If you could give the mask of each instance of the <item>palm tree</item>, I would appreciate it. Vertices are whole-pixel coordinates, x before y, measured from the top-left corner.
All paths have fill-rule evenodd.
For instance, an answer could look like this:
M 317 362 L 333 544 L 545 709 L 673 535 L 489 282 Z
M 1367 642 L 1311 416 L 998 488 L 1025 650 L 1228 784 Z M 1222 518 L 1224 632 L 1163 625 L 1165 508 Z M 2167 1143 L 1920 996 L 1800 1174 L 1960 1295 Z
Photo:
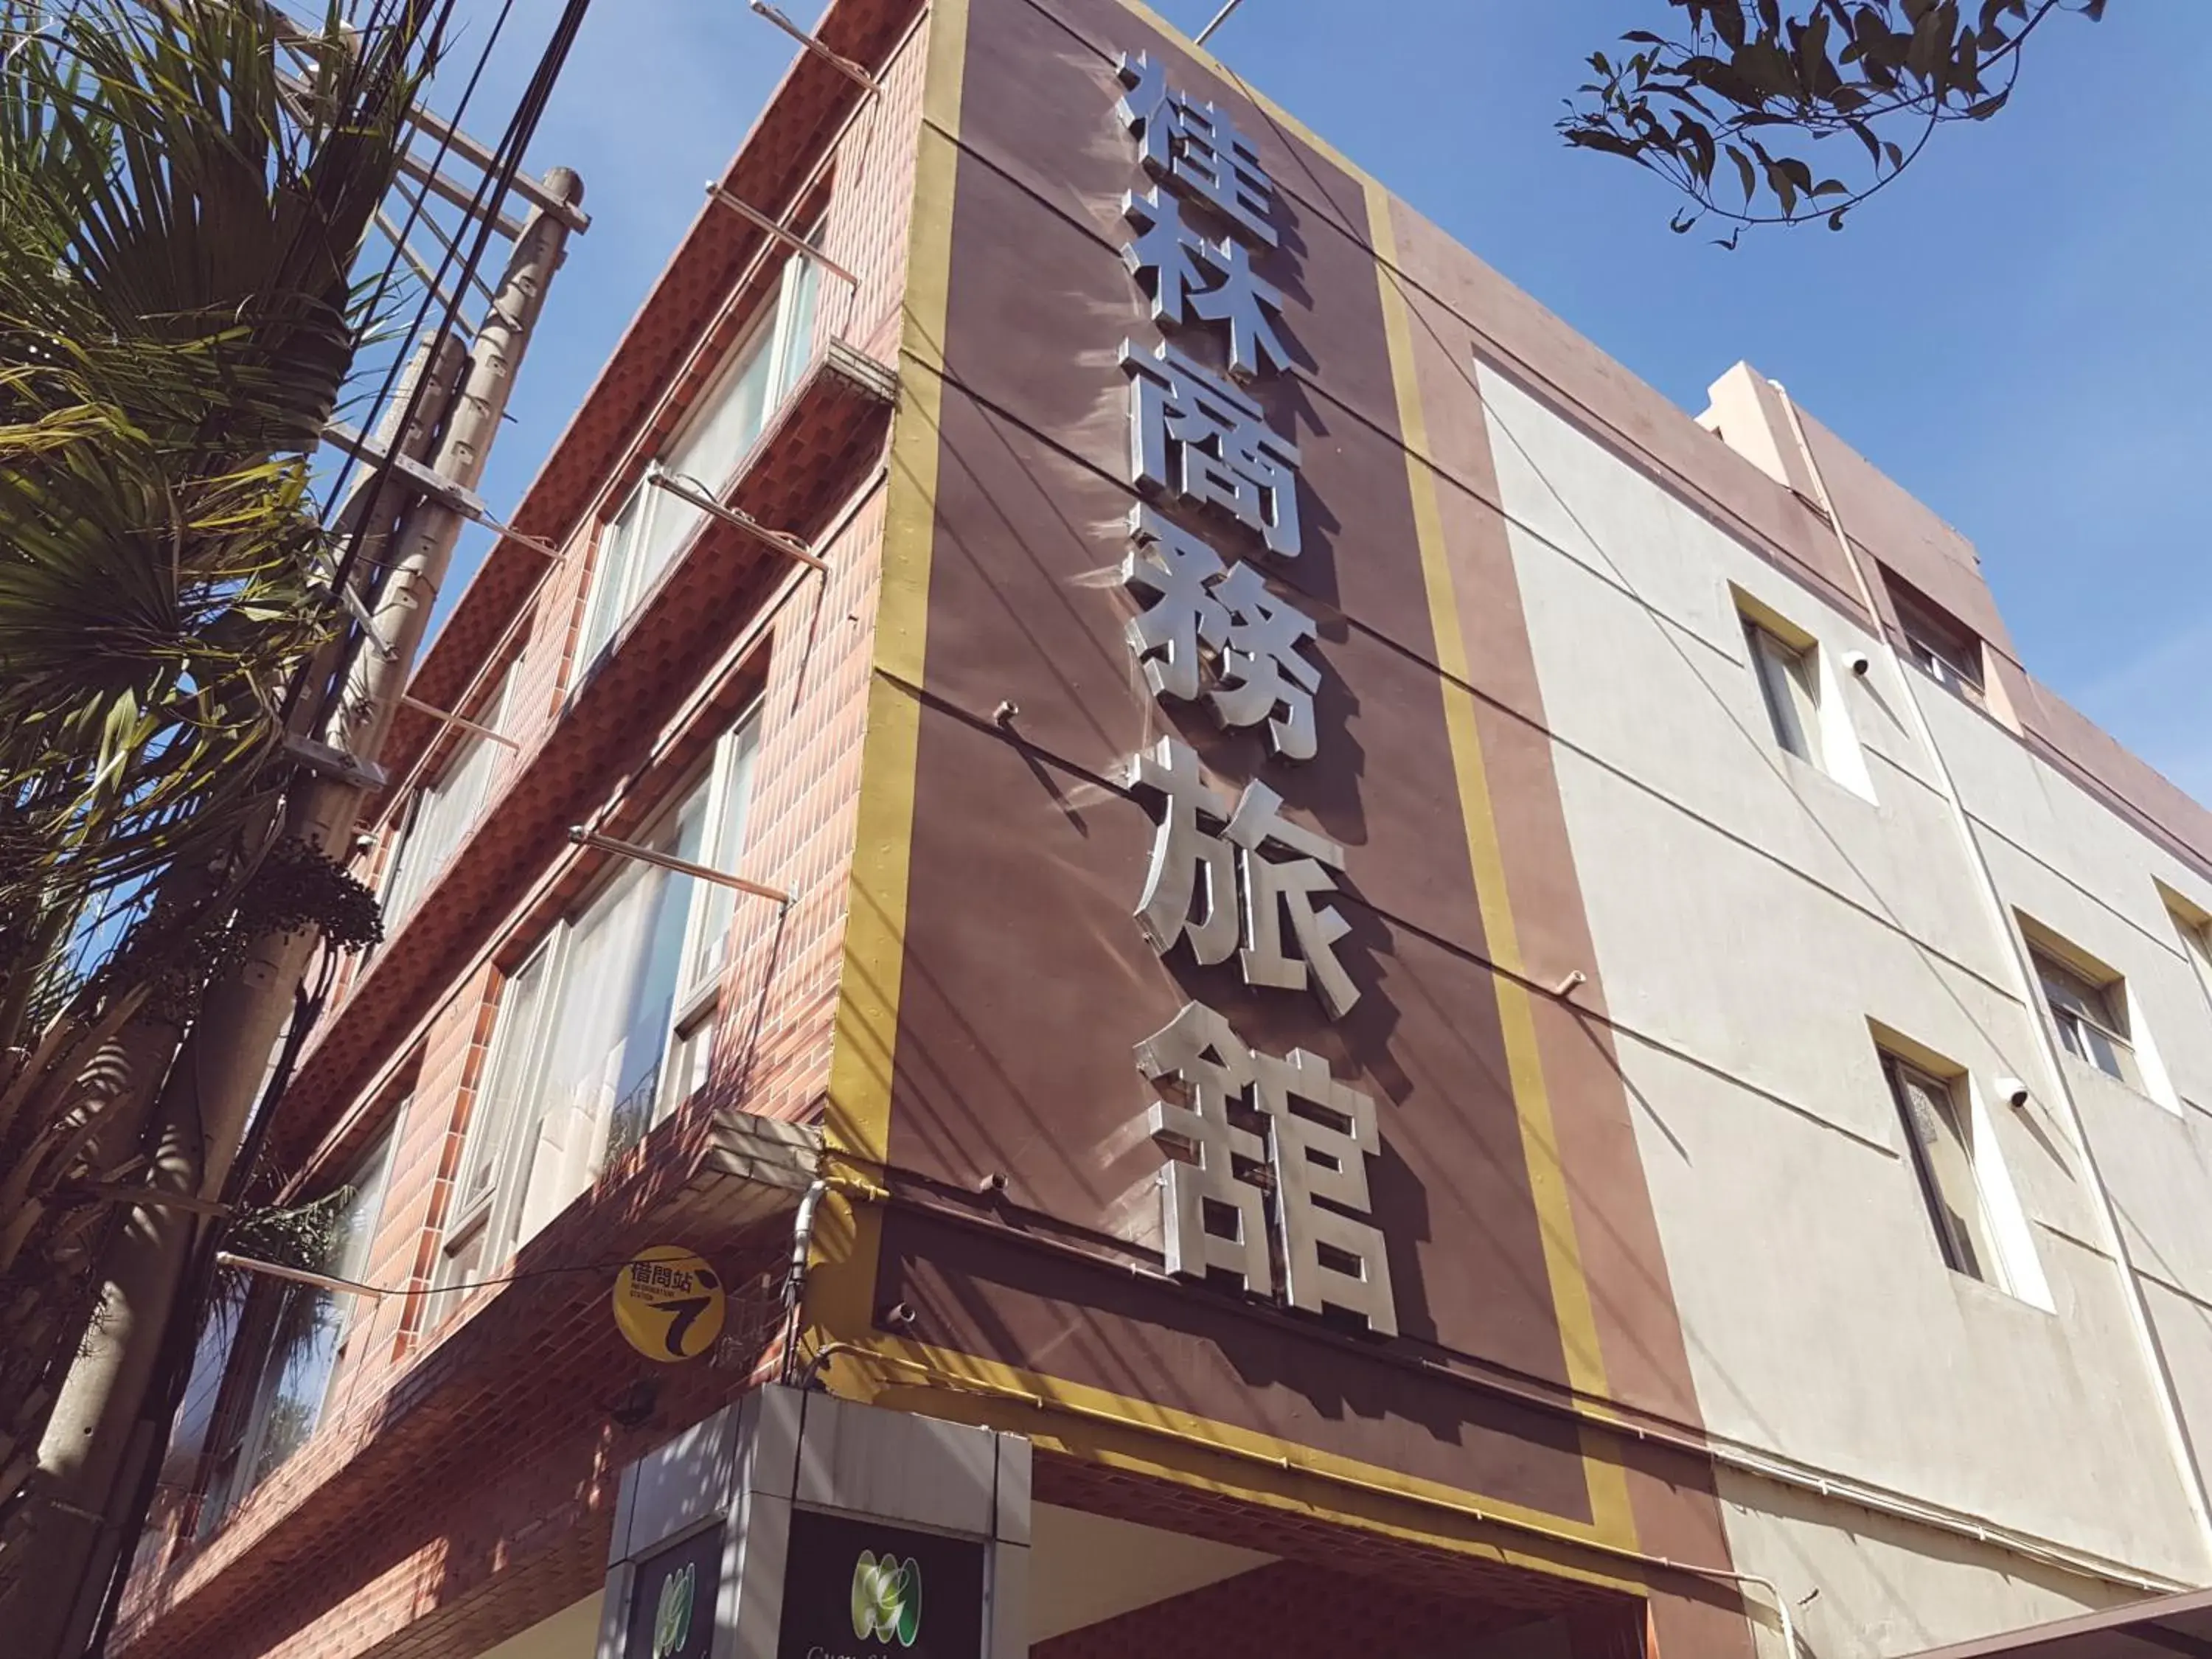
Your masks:
M 257 0 L 0 0 L 0 1583 L 53 1384 L 82 1339 L 98 1248 L 138 1161 L 139 1115 L 202 985 L 252 934 L 352 909 L 351 933 L 374 933 L 374 904 L 332 866 L 274 846 L 273 809 L 292 688 L 343 628 L 307 459 L 343 398 L 374 320 L 353 276 L 361 245 L 398 167 L 404 114 L 436 44 L 429 0 L 363 0 L 366 15 L 295 26 Z

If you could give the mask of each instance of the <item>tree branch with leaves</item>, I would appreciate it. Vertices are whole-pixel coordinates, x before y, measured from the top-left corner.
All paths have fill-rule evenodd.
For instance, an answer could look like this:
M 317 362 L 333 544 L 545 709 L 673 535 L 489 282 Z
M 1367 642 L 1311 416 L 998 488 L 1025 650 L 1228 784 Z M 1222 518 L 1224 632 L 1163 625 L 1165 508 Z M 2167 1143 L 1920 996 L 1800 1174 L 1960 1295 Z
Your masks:
M 1730 227 L 1721 245 L 1734 247 L 1747 228 L 1822 221 L 1840 230 L 1847 215 L 1895 181 L 1947 123 L 1986 121 L 2004 108 L 2018 82 L 2026 43 L 2056 13 L 2100 19 L 2107 0 L 1665 0 L 1681 19 L 1676 39 L 1640 28 L 1622 34 L 1619 56 L 1598 51 L 1589 60 L 1595 77 L 1578 88 L 1558 127 L 1570 145 L 1624 157 L 1666 179 L 1689 199 L 1669 222 L 1680 234 L 1711 218 Z

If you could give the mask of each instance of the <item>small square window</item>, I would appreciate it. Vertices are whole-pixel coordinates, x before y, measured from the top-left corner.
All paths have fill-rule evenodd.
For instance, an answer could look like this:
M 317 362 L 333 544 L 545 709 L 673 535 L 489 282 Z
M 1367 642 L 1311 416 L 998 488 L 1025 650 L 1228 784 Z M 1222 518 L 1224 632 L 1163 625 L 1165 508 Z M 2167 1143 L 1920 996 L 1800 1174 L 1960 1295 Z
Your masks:
M 2116 979 L 2100 982 L 2045 950 L 2031 945 L 2031 954 L 2043 994 L 2062 1046 L 2071 1054 L 2131 1087 L 2142 1088 L 2142 1080 L 2130 1036 L 2124 983 Z
M 1978 635 L 1928 598 L 1890 572 L 1883 570 L 1884 584 L 1899 619 L 1908 657 L 1925 673 L 1976 707 L 1985 706 L 1982 642 Z

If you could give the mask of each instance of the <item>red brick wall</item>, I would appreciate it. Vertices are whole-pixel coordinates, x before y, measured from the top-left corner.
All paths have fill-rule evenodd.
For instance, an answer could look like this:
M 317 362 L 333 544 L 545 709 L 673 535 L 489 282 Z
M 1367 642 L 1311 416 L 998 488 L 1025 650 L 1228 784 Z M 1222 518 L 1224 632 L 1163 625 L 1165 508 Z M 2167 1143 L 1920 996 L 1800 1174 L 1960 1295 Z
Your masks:
M 417 1296 L 362 1304 L 316 1437 L 252 1495 L 205 1547 L 155 1546 L 129 1590 L 119 1638 L 136 1652 L 205 1656 L 474 1653 L 587 1593 L 600 1579 L 613 1487 L 623 1463 L 742 1386 L 744 1374 L 695 1367 L 664 1375 L 667 1391 L 653 1422 L 635 1434 L 611 1429 L 602 1402 L 565 1397 L 501 1402 L 502 1425 L 531 1455 L 471 1471 L 379 1458 L 375 1443 L 469 1322 L 507 1298 L 488 1295 L 438 1331 L 422 1331 Z M 743 873 L 793 893 L 792 906 L 740 902 L 712 1067 L 716 1101 L 792 1120 L 812 1115 L 824 1085 L 870 658 L 883 503 L 880 464 L 859 468 L 823 551 L 830 573 L 769 586 L 765 605 L 728 617 L 728 650 L 702 682 L 671 684 L 651 750 L 659 756 L 723 731 L 755 687 L 766 705 Z M 498 969 L 575 896 L 587 860 L 571 854 L 556 869 L 515 868 L 495 926 L 404 1038 L 384 1046 L 331 1105 L 308 1100 L 322 1127 L 290 1133 L 315 1152 L 292 1172 L 295 1188 L 313 1187 L 382 1128 L 372 1106 L 412 1084 L 366 1277 L 392 1288 L 426 1285 L 496 1010 Z M 831 155 L 825 252 L 862 279 L 857 292 L 824 276 L 817 331 L 895 362 L 925 41 L 917 27 L 883 72 L 886 95 L 860 108 Z M 683 410 L 664 400 L 617 459 L 559 562 L 550 564 L 469 684 L 488 685 L 500 660 L 521 651 L 504 729 L 521 747 L 501 760 L 495 792 L 546 741 L 566 698 L 599 521 Z M 781 258 L 768 252 L 737 282 L 703 341 L 700 361 L 670 381 L 672 397 L 695 393 L 745 322 L 748 300 Z M 349 973 L 321 1032 L 345 1018 L 351 994 L 381 995 L 410 961 L 404 924 L 381 950 L 375 974 Z M 316 1611 L 301 1624 L 299 1602 L 225 1586 L 226 1575 L 259 1585 L 273 1569 L 272 1540 Z M 559 1303 L 543 1328 L 604 1340 L 605 1311 Z M 609 778 L 611 828 L 653 806 Z M 401 758 L 403 780 L 432 775 L 450 741 Z M 372 870 L 386 859 L 403 787 L 384 804 Z M 510 1370 L 525 1382 L 549 1362 L 526 1345 Z M 651 1170 L 612 1172 L 617 1185 L 652 1187 Z M 747 144 L 776 142 L 773 112 Z M 535 1443 L 532 1413 L 541 1412 L 547 1437 Z M 414 914 L 441 903 L 434 884 Z M 557 288 L 545 326 L 561 325 Z

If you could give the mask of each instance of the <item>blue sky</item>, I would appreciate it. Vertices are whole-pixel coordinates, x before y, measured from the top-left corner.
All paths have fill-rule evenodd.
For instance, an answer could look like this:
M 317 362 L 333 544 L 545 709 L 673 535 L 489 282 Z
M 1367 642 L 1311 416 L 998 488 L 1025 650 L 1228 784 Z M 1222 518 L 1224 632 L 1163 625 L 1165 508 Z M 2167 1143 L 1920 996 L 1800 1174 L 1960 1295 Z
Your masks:
M 2203 173 L 2212 155 L 2197 113 L 2212 65 L 2212 7 L 2198 0 L 2124 0 L 2101 24 L 2053 19 L 2009 107 L 1993 123 L 1944 133 L 1906 178 L 1844 231 L 1762 232 L 1732 253 L 1665 228 L 1674 203 L 1664 186 L 1621 161 L 1565 150 L 1552 125 L 1589 52 L 1670 11 L 1657 0 L 1248 0 L 1212 43 L 1233 67 L 1686 410 L 1730 363 L 1747 358 L 1975 542 L 2028 667 L 2202 800 L 2212 802 L 2212 569 L 2195 500 L 2212 465 L 2212 335 L 2203 301 L 2212 248 Z M 495 512 L 508 513 L 613 345 L 795 50 L 739 0 L 599 0 L 531 152 L 533 171 L 565 162 L 584 174 L 593 223 L 557 282 L 484 489 Z M 494 138 L 557 8 L 554 0 L 516 0 L 500 52 L 465 125 Z M 456 63 L 472 58 L 497 5 L 467 0 Z M 1194 31 L 1217 0 L 1155 0 L 1169 18 Z M 462 76 L 452 73 L 431 100 L 450 109 Z

